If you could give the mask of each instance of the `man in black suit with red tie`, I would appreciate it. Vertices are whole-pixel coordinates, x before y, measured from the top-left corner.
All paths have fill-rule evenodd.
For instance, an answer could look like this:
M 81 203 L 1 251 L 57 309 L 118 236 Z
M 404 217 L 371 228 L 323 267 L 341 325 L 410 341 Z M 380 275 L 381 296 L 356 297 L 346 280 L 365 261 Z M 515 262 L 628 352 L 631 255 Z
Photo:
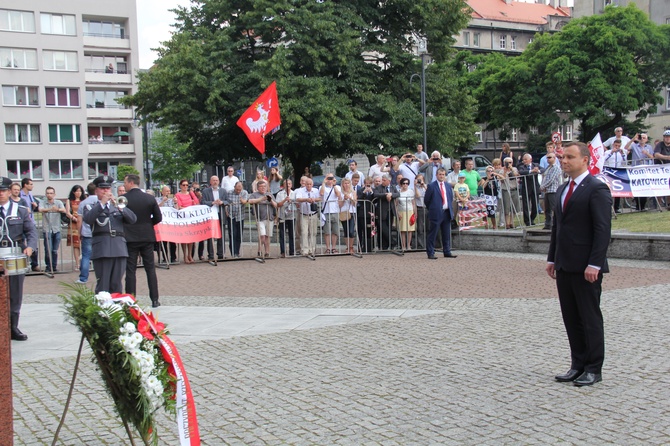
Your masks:
M 154 247 L 156 240 L 154 226 L 162 221 L 162 213 L 154 197 L 144 192 L 139 188 L 140 180 L 138 175 L 130 174 L 125 177 L 124 184 L 127 191 L 124 196 L 128 200 L 127 207 L 137 215 L 137 221 L 132 224 L 124 224 L 124 230 L 127 243 L 128 257 L 126 264 L 125 292 L 136 296 L 136 272 L 138 255 L 142 257 L 142 261 L 147 278 L 150 297 L 154 308 L 160 306 L 158 286 L 154 258 Z
M 455 212 L 453 209 L 453 190 L 448 182 L 446 182 L 446 170 L 441 167 L 436 171 L 436 181 L 431 182 L 427 188 L 424 199 L 424 203 L 428 211 L 428 219 L 430 223 L 430 227 L 426 242 L 426 251 L 429 259 L 438 259 L 435 255 L 435 244 L 438 232 L 441 232 L 444 257 L 451 258 L 458 257 L 451 253 L 451 222 L 455 216 Z
M 609 272 L 606 256 L 611 234 L 611 216 L 612 198 L 608 186 L 588 173 L 590 153 L 586 145 L 580 141 L 565 145 L 561 167 L 571 180 L 560 187 L 556 193 L 558 200 L 556 206 L 546 270 L 550 277 L 556 280 L 562 314 L 568 337 L 571 353 L 571 366 L 568 372 L 554 378 L 561 382 L 572 382 L 577 386 L 590 386 L 602 380 L 601 370 L 604 359 L 604 336 L 603 319 L 600 307 L 601 289 L 603 274 Z

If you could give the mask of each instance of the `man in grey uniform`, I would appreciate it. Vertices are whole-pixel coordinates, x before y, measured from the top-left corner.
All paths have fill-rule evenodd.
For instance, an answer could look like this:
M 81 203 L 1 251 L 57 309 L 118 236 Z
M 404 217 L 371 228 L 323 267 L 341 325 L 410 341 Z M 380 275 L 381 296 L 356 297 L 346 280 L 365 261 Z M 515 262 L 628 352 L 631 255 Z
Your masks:
M 123 293 L 122 278 L 125 272 L 128 253 L 124 232 L 124 223 L 131 224 L 135 223 L 137 219 L 136 215 L 129 209 L 119 209 L 114 202 L 111 190 L 113 178 L 105 175 L 97 178 L 92 182 L 96 185 L 96 194 L 99 200 L 96 204 L 85 206 L 83 213 L 83 221 L 90 225 L 92 233 L 92 258 L 97 282 L 95 292 L 106 291 L 112 293 Z
M 37 247 L 37 231 L 28 209 L 10 200 L 10 189 L 12 182 L 9 178 L 0 177 L 0 248 L 9 250 L 13 245 L 13 241 L 29 259 Z M 25 275 L 9 275 L 10 312 L 11 324 L 11 340 L 25 341 L 28 337 L 19 330 L 18 324 L 23 295 L 23 284 Z

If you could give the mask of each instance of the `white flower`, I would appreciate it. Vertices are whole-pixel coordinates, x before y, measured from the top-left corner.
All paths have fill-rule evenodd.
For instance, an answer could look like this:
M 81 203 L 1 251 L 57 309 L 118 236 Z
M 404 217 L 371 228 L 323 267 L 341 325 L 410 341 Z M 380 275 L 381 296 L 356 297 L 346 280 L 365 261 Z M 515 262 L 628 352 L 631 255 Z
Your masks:
M 95 296 L 98 301 L 101 302 L 111 300 L 112 298 L 111 294 L 107 292 L 103 291 L 102 291 Z
M 136 332 L 136 328 L 135 325 L 131 322 L 126 322 L 120 329 L 121 333 L 132 334 Z

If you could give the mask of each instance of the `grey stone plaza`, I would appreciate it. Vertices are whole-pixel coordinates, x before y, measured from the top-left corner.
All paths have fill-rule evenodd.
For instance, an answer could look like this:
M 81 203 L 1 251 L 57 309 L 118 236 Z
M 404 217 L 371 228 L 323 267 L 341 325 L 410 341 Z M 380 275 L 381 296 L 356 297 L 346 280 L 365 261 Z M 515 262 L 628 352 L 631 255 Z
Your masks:
M 544 256 L 456 251 L 457 259 L 426 260 L 425 254 L 322 257 L 313 262 L 305 259 L 274 259 L 262 264 L 251 261 L 226 261 L 213 268 L 207 264 L 183 265 L 158 271 L 162 305 L 157 311 L 158 318 L 167 324 L 184 361 L 196 402 L 203 445 L 333 445 L 670 444 L 670 265 L 666 262 L 610 260 L 612 272 L 605 277 L 602 307 L 605 320 L 606 356 L 602 382 L 586 389 L 554 381 L 553 376 L 569 369 L 569 351 L 553 281 L 544 273 Z M 75 274 L 62 274 L 54 278 L 26 277 L 22 328 L 30 340 L 12 343 L 15 445 L 51 444 L 67 395 L 80 335 L 63 317 L 58 281 L 74 281 Z M 128 445 L 125 433 L 86 348 L 60 445 Z M 159 444 L 178 444 L 174 419 L 160 415 Z M 143 272 L 138 270 L 139 301 L 149 303 Z

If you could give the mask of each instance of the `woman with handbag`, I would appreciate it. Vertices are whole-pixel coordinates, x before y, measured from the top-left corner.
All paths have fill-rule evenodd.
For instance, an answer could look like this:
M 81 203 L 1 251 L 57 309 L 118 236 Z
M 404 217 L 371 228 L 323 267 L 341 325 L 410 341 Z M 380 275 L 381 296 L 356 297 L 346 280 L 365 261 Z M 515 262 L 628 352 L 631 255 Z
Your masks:
M 340 208 L 339 217 L 343 230 L 343 236 L 346 247 L 345 254 L 354 254 L 354 244 L 356 237 L 356 229 L 357 213 L 356 215 L 357 198 L 355 190 L 352 187 L 351 179 L 344 178 L 341 182 L 342 196 L 337 200 Z
M 400 182 L 400 197 L 397 199 L 398 203 L 396 207 L 398 216 L 398 230 L 400 233 L 401 245 L 403 250 L 409 249 L 411 245 L 412 235 L 416 228 L 415 224 L 416 220 L 415 190 L 409 188 L 410 180 L 407 178 L 403 178 Z
M 180 187 L 180 191 L 174 194 L 176 209 L 182 209 L 191 206 L 198 205 L 199 201 L 194 192 L 189 187 L 189 182 L 186 178 L 179 182 Z M 182 243 L 181 245 L 185 263 L 190 264 L 195 263 L 192 253 L 193 254 L 194 243 Z

